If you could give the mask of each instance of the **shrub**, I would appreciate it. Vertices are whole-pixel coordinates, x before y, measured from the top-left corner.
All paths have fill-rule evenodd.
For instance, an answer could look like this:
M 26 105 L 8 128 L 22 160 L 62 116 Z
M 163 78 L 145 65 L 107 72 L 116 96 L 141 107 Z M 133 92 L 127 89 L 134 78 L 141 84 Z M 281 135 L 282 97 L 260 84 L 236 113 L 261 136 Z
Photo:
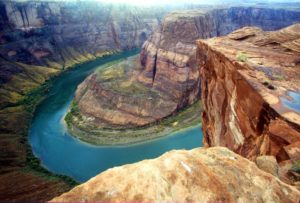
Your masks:
M 237 57 L 237 60 L 241 62 L 245 62 L 249 59 L 248 58 L 245 52 L 239 52 L 236 57 Z
M 300 160 L 296 161 L 290 170 L 292 171 L 300 174 Z

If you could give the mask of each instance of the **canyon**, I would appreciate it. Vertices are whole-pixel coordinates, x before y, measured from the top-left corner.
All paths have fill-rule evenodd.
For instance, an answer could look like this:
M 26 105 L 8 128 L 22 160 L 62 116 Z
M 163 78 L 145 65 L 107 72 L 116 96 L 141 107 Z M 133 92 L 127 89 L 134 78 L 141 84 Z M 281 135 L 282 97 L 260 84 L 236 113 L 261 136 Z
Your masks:
M 107 133 L 105 129 L 124 129 L 141 127 L 157 123 L 199 100 L 201 91 L 200 74 L 196 58 L 196 46 L 195 41 L 200 38 L 209 38 L 226 34 L 238 28 L 246 26 L 259 26 L 265 30 L 275 30 L 292 24 L 300 20 L 300 12 L 292 10 L 248 7 L 250 8 L 235 7 L 219 9 L 204 9 L 172 12 L 167 14 L 159 28 L 144 42 L 140 55 L 140 59 L 131 59 L 111 67 L 111 70 L 97 72 L 89 77 L 78 87 L 74 101 L 75 107 L 68 116 L 69 126 L 73 134 L 87 142 L 107 144 L 116 143 L 129 143 L 128 139 L 124 141 L 116 139 L 117 133 Z M 110 136 L 114 141 L 106 140 Z M 134 131 L 129 131 L 136 137 Z M 156 131 L 156 137 L 161 135 Z M 143 139 L 141 134 L 138 139 Z
M 78 87 L 75 100 L 83 112 L 88 109 L 87 102 L 91 107 L 100 102 L 99 98 L 91 102 L 91 95 L 101 93 L 107 98 L 115 100 L 123 99 L 111 115 L 121 113 L 122 106 L 138 103 L 143 111 L 130 107 L 135 113 L 130 121 L 126 116 L 109 121 L 109 125 L 122 128 L 129 125 L 130 127 L 143 126 L 172 115 L 196 102 L 201 97 L 204 110 L 202 118 L 205 147 L 225 146 L 250 160 L 244 158 L 224 148 L 197 149 L 190 151 L 176 151 L 168 153 L 157 159 L 115 168 L 101 174 L 52 201 L 114 200 L 121 201 L 130 199 L 152 201 L 154 196 L 159 200 L 198 201 L 205 198 L 209 201 L 233 201 L 239 197 L 243 200 L 256 201 L 299 202 L 299 191 L 287 184 L 298 185 L 297 174 L 290 171 L 293 164 L 299 160 L 299 113 L 291 99 L 299 92 L 299 25 L 276 32 L 265 32 L 260 29 L 268 31 L 277 30 L 300 21 L 300 11 L 296 9 L 275 9 L 264 7 L 203 8 L 196 10 L 173 12 L 162 18 L 172 10 L 165 8 L 146 9 L 128 6 L 117 6 L 77 2 L 0 2 L 0 95 L 0 143 L 1 149 L 0 164 L 0 201 L 12 200 L 19 201 L 31 200 L 44 201 L 60 195 L 78 184 L 67 177 L 52 174 L 41 166 L 39 160 L 33 155 L 27 139 L 28 129 L 36 106 L 47 92 L 51 78 L 81 63 L 118 52 L 142 47 L 140 58 L 129 58 L 123 64 L 129 63 L 132 71 L 124 71 L 127 79 L 147 92 L 139 102 L 135 99 L 136 91 L 131 95 L 117 93 L 110 88 L 103 90 L 96 72 L 90 76 Z M 265 169 L 259 161 L 260 155 L 273 155 L 279 163 L 279 176 L 284 183 L 272 175 L 257 168 L 252 161 L 256 161 L 259 168 Z M 160 96 L 156 98 L 160 108 L 156 115 L 149 115 L 154 107 L 152 102 L 147 102 L 148 96 L 158 92 Z M 222 38 L 194 42 L 200 38 L 208 38 L 224 35 L 244 26 L 257 26 L 261 28 L 244 28 Z M 112 190 L 116 181 L 122 181 L 117 191 Z M 89 90 L 90 94 L 85 97 L 81 90 Z M 146 120 L 141 119 L 145 114 L 152 119 Z M 250 199 L 255 192 L 258 199 Z M 94 108 L 90 113 L 97 113 Z M 179 166 L 180 172 L 176 171 Z
M 230 202 L 299 202 L 299 174 L 292 170 L 293 166 L 299 159 L 299 93 L 299 42 L 300 24 L 296 24 L 280 30 L 267 32 L 257 27 L 245 27 L 235 31 L 226 36 L 197 41 L 197 58 L 200 70 L 201 82 L 201 94 L 203 105 L 202 125 L 204 136 L 205 147 L 188 151 L 171 151 L 156 159 L 142 161 L 138 163 L 113 168 L 102 173 L 83 184 L 62 195 L 50 201 L 56 202 L 63 201 L 96 201 L 100 200 L 111 201 L 175 201 L 186 202 L 190 201 L 213 202 L 219 201 Z
M 46 1 L 42 2 L 32 1 L 23 2 L 17 1 L 0 1 L 0 114 L 0 144 L 1 148 L 0 165 L 0 201 L 18 201 L 45 201 L 68 190 L 78 183 L 70 178 L 62 175 L 55 175 L 44 168 L 33 154 L 27 136 L 30 123 L 36 106 L 43 98 L 52 82 L 50 79 L 76 65 L 127 49 L 135 49 L 141 46 L 150 33 L 156 28 L 167 9 L 157 8 L 148 13 L 145 9 L 132 6 L 124 6 L 87 2 Z

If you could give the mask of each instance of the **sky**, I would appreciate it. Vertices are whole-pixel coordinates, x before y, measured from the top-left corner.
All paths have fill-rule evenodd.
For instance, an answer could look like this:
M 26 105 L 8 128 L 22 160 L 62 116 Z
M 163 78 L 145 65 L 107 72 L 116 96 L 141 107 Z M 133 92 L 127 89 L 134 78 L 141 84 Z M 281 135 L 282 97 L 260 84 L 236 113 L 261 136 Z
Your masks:
M 299 2 L 300 4 L 300 0 L 51 0 L 54 1 L 96 1 L 106 3 L 122 3 L 137 5 L 155 5 L 174 4 L 212 4 L 219 3 L 217 4 L 236 3 L 255 2 L 263 3 L 282 2 L 286 3 L 293 2 Z M 19 1 L 31 1 L 29 0 L 16 0 Z M 46 0 L 39 0 L 42 1 L 48 1 Z

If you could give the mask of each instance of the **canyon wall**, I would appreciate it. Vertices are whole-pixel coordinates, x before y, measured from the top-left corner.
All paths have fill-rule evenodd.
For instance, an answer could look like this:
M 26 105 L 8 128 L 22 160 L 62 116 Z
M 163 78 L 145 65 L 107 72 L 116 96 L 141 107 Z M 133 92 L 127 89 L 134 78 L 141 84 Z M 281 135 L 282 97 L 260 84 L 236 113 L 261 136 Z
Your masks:
M 116 51 L 139 48 L 150 34 L 157 27 L 168 8 L 146 8 L 122 5 L 101 4 L 100 2 L 82 1 L 28 1 L 24 2 L 16 1 L 0 1 L 0 155 L 0 201 L 27 201 L 31 200 L 38 201 L 44 201 L 58 195 L 74 186 L 74 181 L 62 176 L 52 174 L 39 165 L 39 161 L 35 158 L 27 141 L 28 128 L 35 106 L 41 98 L 47 88 L 41 85 L 51 77 L 76 64 L 91 60 Z
M 170 10 L 161 8 L 145 9 L 133 7 L 89 4 L 82 1 L 74 2 L 42 2 L 32 1 L 26 2 L 0 1 L 0 144 L 1 148 L 0 165 L 0 201 L 12 200 L 23 201 L 27 200 L 43 201 L 67 190 L 72 187 L 59 177 L 54 177 L 40 166 L 38 160 L 34 159 L 27 141 L 28 125 L 37 100 L 34 98 L 41 93 L 36 90 L 24 99 L 24 95 L 30 90 L 39 87 L 50 77 L 76 64 L 116 51 L 137 48 L 157 26 L 164 14 Z M 139 81 L 161 90 L 175 101 L 178 109 L 194 101 L 200 96 L 199 84 L 200 84 L 198 67 L 195 66 L 195 39 L 225 34 L 236 28 L 246 25 L 266 25 L 265 29 L 275 29 L 299 21 L 299 12 L 280 10 L 252 8 L 233 8 L 199 12 L 171 14 L 161 28 L 145 43 L 141 56 L 141 61 L 145 72 L 139 77 Z M 30 104 L 28 108 L 24 103 Z
M 127 5 L 119 5 L 103 4 L 99 2 L 50 2 L 52 1 L 40 2 L 35 1 L 23 2 L 5 1 L 0 3 L 0 7 L 1 11 L 0 16 L 1 25 L 0 30 L 0 55 L 1 59 L 0 66 L 0 93 L 7 95 L 1 98 L 1 107 L 10 105 L 18 100 L 24 92 L 43 82 L 52 75 L 78 63 L 94 59 L 101 56 L 112 52 L 140 48 L 149 35 L 157 28 L 163 16 L 169 10 L 166 8 L 150 8 L 138 7 Z M 13 85 L 6 84 L 12 80 Z
M 271 155 L 275 156 L 281 167 L 285 182 L 290 182 L 285 174 L 300 157 L 300 108 L 299 104 L 300 92 L 300 23 L 281 30 L 272 32 L 265 32 L 256 27 L 246 27 L 232 33 L 228 36 L 197 41 L 198 47 L 197 56 L 199 61 L 201 74 L 202 99 L 204 111 L 202 116 L 203 122 L 204 145 L 208 147 L 217 146 L 225 146 L 246 157 L 253 160 L 260 155 Z
M 156 89 L 158 89 L 169 95 L 176 101 L 179 108 L 192 103 L 200 96 L 200 78 L 198 69 L 196 63 L 196 48 L 195 41 L 200 38 L 207 38 L 224 35 L 236 29 L 246 26 L 258 26 L 265 30 L 274 30 L 279 29 L 300 21 L 300 11 L 278 9 L 249 7 L 251 8 L 236 7 L 232 8 L 216 9 L 204 9 L 196 11 L 188 11 L 174 12 L 166 16 L 159 30 L 152 34 L 143 46 L 140 57 L 141 63 L 144 67 L 144 71 L 139 80 L 144 83 L 152 86 Z
M 143 46 L 140 56 L 140 64 L 132 62 L 125 65 L 134 70 L 134 74 L 125 74 L 121 77 L 121 70 L 115 76 L 109 79 L 115 81 L 108 86 L 107 78 L 101 79 L 101 74 L 95 74 L 94 77 L 89 77 L 79 88 L 86 95 L 76 94 L 76 101 L 83 119 L 75 119 L 83 121 L 81 126 L 87 125 L 87 120 L 92 124 L 90 130 L 105 126 L 105 128 L 115 128 L 119 127 L 124 128 L 143 126 L 153 123 L 177 112 L 184 107 L 195 102 L 200 96 L 200 80 L 199 71 L 196 62 L 196 49 L 195 40 L 199 38 L 209 38 L 215 36 L 226 34 L 235 29 L 247 25 L 257 25 L 266 30 L 272 30 L 292 24 L 300 20 L 300 11 L 283 10 L 263 8 L 254 8 L 232 7 L 234 8 L 216 9 L 205 9 L 173 12 L 165 17 L 161 25 L 160 29 L 153 33 Z M 136 89 L 139 88 L 145 91 L 127 91 L 130 89 Z M 117 90 L 114 86 L 118 86 Z M 113 72 L 110 72 L 111 77 Z
M 50 201 L 51 202 L 96 202 L 100 201 L 113 202 L 220 202 L 289 202 L 294 203 L 300 201 L 300 193 L 297 189 L 282 182 L 270 174 L 261 170 L 252 162 L 236 154 L 225 148 L 217 147 L 219 148 L 200 148 L 188 151 L 180 150 L 168 152 L 156 159 L 143 161 L 136 163 L 110 169 L 100 174 L 83 184 L 76 187 L 70 191 Z

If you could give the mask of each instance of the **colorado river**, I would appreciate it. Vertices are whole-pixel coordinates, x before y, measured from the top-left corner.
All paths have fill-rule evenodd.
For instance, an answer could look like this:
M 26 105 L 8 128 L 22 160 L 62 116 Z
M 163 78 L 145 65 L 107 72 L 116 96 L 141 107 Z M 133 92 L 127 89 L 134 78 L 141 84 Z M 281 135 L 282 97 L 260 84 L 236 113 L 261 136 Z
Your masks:
M 54 79 L 53 85 L 50 89 L 44 101 L 37 107 L 29 133 L 29 139 L 34 155 L 40 159 L 44 167 L 55 173 L 67 175 L 80 182 L 85 181 L 105 170 L 109 168 L 135 162 L 146 159 L 157 157 L 167 151 L 174 149 L 190 149 L 202 146 L 202 133 L 199 125 L 188 129 L 177 132 L 163 138 L 139 144 L 122 146 L 95 146 L 84 143 L 73 137 L 69 134 L 63 122 L 63 118 L 73 98 L 77 85 L 81 83 L 93 70 L 109 62 L 137 54 L 136 50 L 106 57 L 80 66 L 71 70 L 67 71 Z

